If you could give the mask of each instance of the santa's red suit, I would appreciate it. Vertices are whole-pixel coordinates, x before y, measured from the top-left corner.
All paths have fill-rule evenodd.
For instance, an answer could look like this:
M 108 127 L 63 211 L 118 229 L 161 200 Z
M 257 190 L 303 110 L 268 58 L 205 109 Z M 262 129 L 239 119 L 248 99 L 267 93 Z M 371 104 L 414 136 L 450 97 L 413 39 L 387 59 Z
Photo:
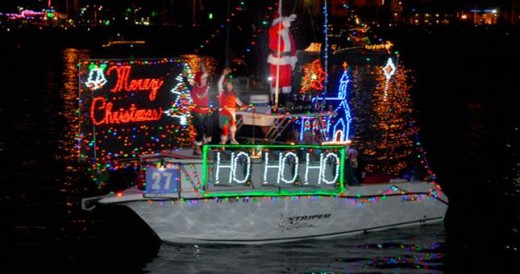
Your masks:
M 297 61 L 295 44 L 293 35 L 290 31 L 291 22 L 296 19 L 296 14 L 285 17 L 278 17 L 274 19 L 268 32 L 269 36 L 269 44 L 270 52 L 267 61 L 270 65 L 270 75 L 272 80 L 271 85 L 271 93 L 275 92 L 277 84 L 282 93 L 287 94 L 291 92 L 292 80 L 292 71 L 294 68 Z M 279 75 L 278 82 L 277 81 L 277 75 Z

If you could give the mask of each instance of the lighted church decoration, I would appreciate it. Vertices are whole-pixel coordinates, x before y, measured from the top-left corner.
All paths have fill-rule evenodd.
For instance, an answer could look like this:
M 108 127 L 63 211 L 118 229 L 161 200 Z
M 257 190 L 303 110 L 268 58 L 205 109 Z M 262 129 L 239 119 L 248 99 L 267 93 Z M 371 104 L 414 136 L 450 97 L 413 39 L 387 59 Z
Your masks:
M 318 96 L 312 99 L 316 103 L 321 103 L 334 110 L 333 114 L 327 120 L 326 132 L 327 132 L 329 141 L 321 142 L 324 144 L 328 143 L 339 144 L 346 144 L 350 143 L 349 137 L 350 135 L 350 126 L 352 119 L 350 109 L 348 102 L 347 93 L 350 80 L 348 74 L 348 67 L 347 62 L 343 62 L 343 72 L 339 80 L 339 87 L 337 93 L 333 96 Z

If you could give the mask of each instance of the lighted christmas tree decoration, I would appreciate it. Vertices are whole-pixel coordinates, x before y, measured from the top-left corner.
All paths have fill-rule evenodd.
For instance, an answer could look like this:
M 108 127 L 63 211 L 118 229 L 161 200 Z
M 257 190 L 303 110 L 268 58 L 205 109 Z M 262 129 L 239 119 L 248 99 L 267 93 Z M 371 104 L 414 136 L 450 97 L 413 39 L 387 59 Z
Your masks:
M 179 73 L 175 78 L 177 84 L 169 91 L 174 95 L 175 99 L 173 103 L 169 109 L 165 111 L 165 114 L 170 117 L 179 119 L 179 124 L 187 127 L 191 111 L 194 107 L 192 98 L 191 98 L 189 89 L 184 82 L 183 77 L 183 73 Z M 189 73 L 187 74 L 192 75 L 191 69 L 189 65 L 185 62 L 184 69 Z
M 356 111 L 356 115 L 353 119 L 353 142 L 357 144 L 357 149 L 362 152 L 362 159 L 366 172 L 392 175 L 396 176 L 401 174 L 408 167 L 418 160 L 417 153 L 422 154 L 415 140 L 419 130 L 415 125 L 409 92 L 411 83 L 410 72 L 401 65 L 397 69 L 391 56 L 383 66 L 357 66 L 352 69 L 352 79 L 355 89 L 351 90 L 351 107 Z M 366 92 L 365 89 L 372 89 L 374 92 Z M 423 165 L 424 169 L 429 169 Z

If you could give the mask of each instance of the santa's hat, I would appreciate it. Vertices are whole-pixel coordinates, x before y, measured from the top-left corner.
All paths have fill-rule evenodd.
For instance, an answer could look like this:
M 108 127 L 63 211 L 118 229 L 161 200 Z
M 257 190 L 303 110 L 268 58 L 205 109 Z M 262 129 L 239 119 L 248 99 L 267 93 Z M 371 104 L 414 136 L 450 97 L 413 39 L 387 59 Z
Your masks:
M 194 81 L 199 85 L 203 84 L 201 82 L 201 81 L 204 77 L 205 78 L 207 79 L 208 75 L 207 73 L 202 71 L 198 71 L 194 76 Z

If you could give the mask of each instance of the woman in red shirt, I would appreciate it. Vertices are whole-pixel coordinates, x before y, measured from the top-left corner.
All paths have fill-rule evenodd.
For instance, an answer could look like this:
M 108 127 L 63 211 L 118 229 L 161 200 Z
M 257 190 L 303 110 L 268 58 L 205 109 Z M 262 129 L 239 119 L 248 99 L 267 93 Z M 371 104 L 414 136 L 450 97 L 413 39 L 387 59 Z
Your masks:
M 191 113 L 191 121 L 195 128 L 196 134 L 194 142 L 194 155 L 201 155 L 201 147 L 203 144 L 211 141 L 210 117 L 209 98 L 208 94 L 209 90 L 208 79 L 208 74 L 203 62 L 199 62 L 199 70 L 195 73 L 193 84 L 192 86 L 185 76 L 184 80 L 190 90 L 190 95 L 193 101 L 194 107 Z
M 226 76 L 231 72 L 231 69 L 225 68 L 218 82 L 219 97 L 220 109 L 219 124 L 221 131 L 221 144 L 226 144 L 229 138 L 231 144 L 238 144 L 236 137 L 236 112 L 238 108 L 244 106 L 243 102 L 238 98 L 233 89 L 233 84 L 230 79 L 225 81 Z

